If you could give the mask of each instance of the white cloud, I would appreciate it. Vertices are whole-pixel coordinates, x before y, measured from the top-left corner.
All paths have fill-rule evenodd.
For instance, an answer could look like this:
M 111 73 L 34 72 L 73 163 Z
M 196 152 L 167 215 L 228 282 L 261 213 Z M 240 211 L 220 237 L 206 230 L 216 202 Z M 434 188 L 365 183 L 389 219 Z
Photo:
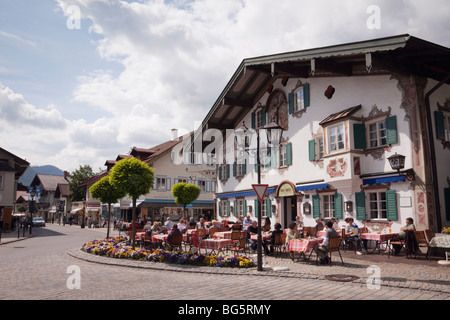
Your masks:
M 57 105 L 41 109 L 25 101 L 24 97 L 3 86 L 0 87 L 0 135 L 11 139 L 15 136 L 34 143 L 26 147 L 24 142 L 21 154 L 32 154 L 36 162 L 58 165 L 71 171 L 79 165 L 90 164 L 95 170 L 108 159 L 114 159 L 118 153 L 126 153 L 132 146 L 149 147 L 171 138 L 170 129 L 177 128 L 182 132 L 192 131 L 195 123 L 203 119 L 242 60 L 249 57 L 351 42 L 406 33 L 448 46 L 450 37 L 446 25 L 450 12 L 446 0 L 434 0 L 432 6 L 423 0 L 399 1 L 377 0 L 308 1 L 274 0 L 178 0 L 174 1 L 152 0 L 135 2 L 112 0 L 57 0 L 63 15 L 71 5 L 78 5 L 83 19 L 81 26 L 103 37 L 96 43 L 98 55 L 103 59 L 114 61 L 124 66 L 119 75 L 100 69 L 81 73 L 73 87 L 73 100 L 103 111 L 103 115 L 91 123 L 84 120 L 70 121 L 62 118 Z M 369 5 L 378 5 L 381 11 L 381 30 L 368 30 L 366 23 L 369 15 L 366 11 Z M 13 122 L 23 129 L 12 135 L 3 126 L 12 127 Z M 33 148 L 39 139 L 45 141 L 44 147 Z M 26 133 L 31 127 L 37 134 L 31 138 Z

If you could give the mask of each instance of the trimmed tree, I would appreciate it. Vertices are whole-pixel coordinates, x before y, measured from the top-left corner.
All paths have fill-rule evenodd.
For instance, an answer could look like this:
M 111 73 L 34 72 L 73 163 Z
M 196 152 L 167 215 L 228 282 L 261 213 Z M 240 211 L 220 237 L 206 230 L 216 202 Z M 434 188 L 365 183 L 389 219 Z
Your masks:
M 132 214 L 132 244 L 133 250 L 135 249 L 136 221 L 136 200 L 142 195 L 149 193 L 150 189 L 153 185 L 154 177 L 154 170 L 145 163 L 135 158 L 127 158 L 119 161 L 114 165 L 110 172 L 110 181 L 111 185 L 130 197 L 133 203 Z
M 183 205 L 183 216 L 186 217 L 185 213 L 186 207 L 186 206 L 190 204 L 198 198 L 200 194 L 200 189 L 197 185 L 191 184 L 187 184 L 182 182 L 174 185 L 171 190 L 172 194 L 175 198 L 175 202 L 179 205 Z
M 95 183 L 89 188 L 90 193 L 92 197 L 99 200 L 103 203 L 108 203 L 108 215 L 107 234 L 107 238 L 109 238 L 110 225 L 111 211 L 111 204 L 117 202 L 121 198 L 125 196 L 125 193 L 111 185 L 109 176 L 105 176 Z

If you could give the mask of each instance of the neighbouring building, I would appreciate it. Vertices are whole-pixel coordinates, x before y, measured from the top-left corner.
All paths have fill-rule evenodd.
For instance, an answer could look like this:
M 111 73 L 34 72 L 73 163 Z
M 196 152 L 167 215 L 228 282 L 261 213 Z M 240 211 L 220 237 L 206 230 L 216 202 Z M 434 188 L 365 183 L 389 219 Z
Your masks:
M 0 227 L 4 230 L 11 230 L 13 219 L 13 211 L 17 196 L 18 181 L 20 177 L 30 165 L 27 161 L 0 147 L 0 220 L 1 222 Z
M 307 227 L 315 225 L 315 218 L 343 220 L 346 216 L 352 216 L 360 226 L 365 225 L 375 231 L 398 231 L 408 217 L 412 217 L 418 229 L 431 228 L 438 233 L 442 226 L 450 226 L 450 49 L 409 35 L 401 35 L 386 38 L 244 59 L 209 112 L 196 136 L 197 140 L 218 131 L 226 143 L 210 153 L 217 163 L 216 212 L 217 218 L 234 220 L 239 216 L 249 215 L 254 219 L 260 214 L 286 227 L 298 215 Z M 269 186 L 260 213 L 256 211 L 257 198 L 251 186 L 259 182 Z M 404 166 L 398 170 L 391 167 L 389 157 L 404 155 Z M 275 124 L 282 131 L 271 130 L 268 138 L 266 134 Z M 259 147 L 260 157 L 259 167 L 255 154 Z M 260 140 L 259 146 L 256 141 L 258 133 Z M 203 141 L 203 152 L 207 144 Z

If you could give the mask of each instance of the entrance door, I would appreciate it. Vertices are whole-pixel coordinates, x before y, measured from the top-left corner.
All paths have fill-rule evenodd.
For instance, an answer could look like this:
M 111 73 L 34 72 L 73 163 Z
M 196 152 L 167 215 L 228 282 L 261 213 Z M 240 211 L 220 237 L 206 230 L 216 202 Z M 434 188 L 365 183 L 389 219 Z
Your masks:
M 283 222 L 282 220 L 283 229 L 286 229 L 293 220 L 294 222 L 297 215 L 297 205 L 296 196 L 293 196 L 289 197 L 284 197 L 283 204 Z

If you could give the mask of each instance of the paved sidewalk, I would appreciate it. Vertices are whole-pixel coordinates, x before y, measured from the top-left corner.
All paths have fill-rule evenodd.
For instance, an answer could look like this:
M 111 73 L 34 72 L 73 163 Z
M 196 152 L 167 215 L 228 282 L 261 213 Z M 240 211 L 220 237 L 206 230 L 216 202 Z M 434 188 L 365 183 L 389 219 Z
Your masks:
M 324 265 L 317 265 L 314 256 L 308 261 L 292 261 L 285 253 L 280 257 L 263 257 L 264 271 L 259 271 L 255 268 L 246 269 L 203 267 L 198 267 L 124 259 L 116 259 L 92 255 L 81 251 L 80 248 L 73 248 L 67 252 L 73 257 L 95 263 L 109 265 L 167 271 L 232 275 L 245 275 L 279 277 L 286 277 L 302 279 L 334 280 L 349 281 L 362 284 L 376 284 L 374 280 L 375 276 L 379 276 L 381 286 L 398 288 L 427 290 L 434 292 L 441 292 L 444 299 L 450 299 L 450 267 L 438 264 L 439 257 L 433 257 L 431 261 L 425 258 L 425 254 L 418 255 L 416 259 L 408 259 L 404 256 L 390 256 L 379 254 L 371 254 L 359 256 L 350 251 L 342 252 L 344 264 L 343 266 L 337 253 L 333 253 L 332 266 Z M 24 239 L 21 232 L 19 240 L 16 232 L 2 233 L 1 244 L 27 239 L 31 236 L 27 233 Z M 85 229 L 99 233 L 97 239 L 106 237 L 106 227 L 96 229 Z M 110 236 L 120 235 L 117 230 L 110 230 Z M 61 226 L 61 228 L 81 228 L 76 225 Z M 256 255 L 253 256 L 256 264 Z M 350 280 L 350 276 L 355 277 Z M 123 230 L 120 234 L 124 235 Z

